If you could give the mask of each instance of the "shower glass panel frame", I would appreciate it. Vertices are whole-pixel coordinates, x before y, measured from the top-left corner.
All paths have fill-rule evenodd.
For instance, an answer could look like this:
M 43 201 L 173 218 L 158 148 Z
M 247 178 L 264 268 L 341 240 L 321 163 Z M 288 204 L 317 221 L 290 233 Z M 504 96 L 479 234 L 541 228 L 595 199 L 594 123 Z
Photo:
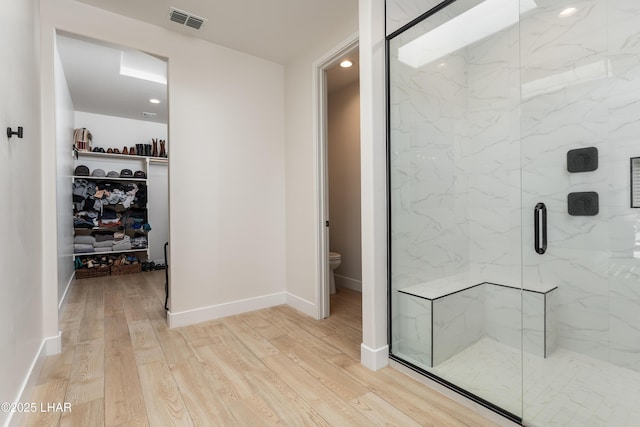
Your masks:
M 630 206 L 631 179 L 630 160 L 640 156 L 640 42 L 640 2 L 629 0 L 446 0 L 387 37 L 387 137 L 389 281 L 389 357 L 513 420 L 531 426 L 592 425 L 640 425 L 640 211 Z
M 447 2 L 424 15 L 423 19 L 388 36 L 388 121 L 390 288 L 391 357 L 454 389 L 519 423 L 522 415 L 522 292 L 520 266 L 522 241 L 520 228 L 521 216 L 519 129 L 519 73 L 518 24 L 520 9 L 518 2 L 500 0 L 502 12 L 492 19 L 481 19 L 492 9 L 494 1 L 459 0 Z M 507 357 L 495 359 L 491 351 L 496 344 Z M 495 38 L 500 38 L 501 50 L 492 49 Z M 483 364 L 482 370 L 476 370 L 469 358 Z M 497 377 L 499 387 L 486 387 Z

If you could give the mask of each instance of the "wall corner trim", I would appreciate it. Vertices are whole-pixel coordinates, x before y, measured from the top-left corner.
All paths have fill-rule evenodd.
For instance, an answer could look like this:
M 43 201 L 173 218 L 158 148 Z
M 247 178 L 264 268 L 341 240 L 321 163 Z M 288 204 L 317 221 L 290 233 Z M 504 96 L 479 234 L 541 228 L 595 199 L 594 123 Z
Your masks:
M 28 402 L 30 399 L 47 356 L 57 354 L 61 352 L 61 330 L 57 336 L 49 337 L 43 339 L 36 353 L 23 382 L 13 402 Z M 5 426 L 17 426 L 21 424 L 23 412 L 10 412 Z
M 49 337 L 44 340 L 44 356 L 50 356 L 62 353 L 62 331 L 59 331 L 57 336 Z
M 168 312 L 168 324 L 169 328 L 174 328 L 217 319 L 229 316 L 285 304 L 287 299 L 287 294 L 284 292 L 272 294 L 209 306 L 180 312 Z
M 301 298 L 295 295 L 290 293 L 286 293 L 286 304 L 303 313 L 317 320 L 318 311 L 316 305 L 311 302 Z
M 361 364 L 370 369 L 376 371 L 388 366 L 389 362 L 389 347 L 390 346 L 386 345 L 377 349 L 372 349 L 362 343 L 361 346 Z
M 62 309 L 66 303 L 66 301 L 74 279 L 75 277 L 75 270 L 74 270 L 69 279 L 66 286 L 58 305 L 58 310 L 60 314 L 62 310 Z

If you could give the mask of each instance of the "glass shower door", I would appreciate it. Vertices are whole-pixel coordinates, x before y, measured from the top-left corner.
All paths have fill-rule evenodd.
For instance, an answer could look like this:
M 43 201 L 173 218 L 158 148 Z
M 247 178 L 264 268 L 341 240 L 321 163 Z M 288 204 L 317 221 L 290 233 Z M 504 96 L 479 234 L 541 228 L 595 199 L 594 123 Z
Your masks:
M 517 420 L 522 416 L 522 316 L 521 254 L 523 246 L 521 224 L 523 206 L 521 196 L 519 18 L 532 7 L 532 2 L 521 5 L 511 0 L 458 0 L 426 16 L 421 22 L 391 35 L 388 40 L 389 64 L 389 178 L 391 354 L 394 358 Z
M 522 281 L 524 289 L 538 287 L 538 293 L 523 291 L 524 346 L 523 359 L 524 424 L 532 426 L 621 426 L 640 425 L 640 219 L 640 210 L 633 207 L 631 159 L 640 156 L 640 26 L 640 5 L 638 1 L 615 0 L 546 1 L 536 0 L 536 8 L 520 19 L 521 76 L 522 252 Z M 538 204 L 544 204 L 547 214 L 547 244 L 545 253 L 537 253 L 535 222 L 539 220 L 534 211 Z M 526 349 L 537 341 L 545 344 L 545 353 L 541 356 Z M 538 239 L 542 245 L 542 232 L 539 228 Z
M 640 2 L 633 0 L 449 0 L 425 15 L 422 20 L 389 36 L 389 208 L 391 357 L 529 426 L 640 426 L 640 119 Z

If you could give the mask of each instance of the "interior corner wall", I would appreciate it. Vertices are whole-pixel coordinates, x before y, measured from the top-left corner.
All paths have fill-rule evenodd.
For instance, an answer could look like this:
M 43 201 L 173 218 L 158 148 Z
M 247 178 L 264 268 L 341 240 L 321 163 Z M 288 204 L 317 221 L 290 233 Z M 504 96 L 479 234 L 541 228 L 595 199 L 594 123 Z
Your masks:
M 14 402 L 20 398 L 44 342 L 42 315 L 43 278 L 41 262 L 43 253 L 42 184 L 40 165 L 41 159 L 39 46 L 38 17 L 38 0 L 8 0 L 3 2 L 3 10 L 0 16 L 0 50 L 3 58 L 8 58 L 0 69 L 0 124 L 3 132 L 0 138 L 0 189 L 2 196 L 0 207 L 0 264 L 2 295 L 0 300 L 0 402 Z M 23 126 L 24 138 L 7 137 L 4 129 L 11 127 L 14 131 Z M 12 415 L 9 411 L 0 411 L 0 425 L 7 425 Z
M 60 306 L 73 277 L 74 270 L 73 263 L 73 221 L 71 215 L 70 200 L 72 199 L 71 182 L 73 167 L 72 145 L 74 126 L 74 107 L 67 84 L 60 58 L 56 49 L 54 53 L 55 108 L 56 126 L 56 165 L 57 177 L 56 181 L 57 219 L 58 301 Z
M 285 69 L 286 156 L 286 272 L 287 292 L 305 302 L 308 307 L 307 314 L 317 311 L 317 302 L 319 243 L 317 233 L 318 202 L 316 197 L 320 185 L 317 181 L 317 154 L 315 150 L 313 120 L 313 63 L 358 30 L 357 16 L 353 16 L 336 26 L 331 38 L 319 42 L 286 64 Z
M 362 266 L 361 259 L 361 201 L 360 136 L 360 111 L 359 80 L 349 85 L 329 93 L 327 113 L 328 119 L 328 171 L 329 189 L 330 251 L 341 253 L 342 262 L 334 272 L 337 286 L 343 286 L 361 291 Z
M 284 66 L 71 0 L 49 0 L 41 4 L 43 22 L 59 30 L 137 49 L 168 59 L 169 121 L 169 138 L 176 149 L 171 149 L 169 166 L 170 184 L 170 316 L 184 324 L 220 316 L 228 306 L 241 311 L 249 306 L 247 302 L 264 304 L 284 299 L 285 283 Z

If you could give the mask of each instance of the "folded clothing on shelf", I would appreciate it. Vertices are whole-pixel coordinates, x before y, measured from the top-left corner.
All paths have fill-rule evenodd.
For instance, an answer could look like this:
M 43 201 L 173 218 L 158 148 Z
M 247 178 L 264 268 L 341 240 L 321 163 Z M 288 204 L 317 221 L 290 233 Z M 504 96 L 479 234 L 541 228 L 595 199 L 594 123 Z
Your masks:
M 113 248 L 114 251 L 118 251 L 131 250 L 132 248 L 131 242 L 128 237 L 127 235 L 127 240 L 118 241 L 118 242 L 114 241 Z
M 91 244 L 74 244 L 74 253 L 90 253 L 95 251 L 93 245 Z
M 113 247 L 113 240 L 109 240 L 107 241 L 103 241 L 99 242 L 97 241 L 93 244 L 94 248 L 103 250 L 110 249 Z
M 93 220 L 92 220 L 85 218 L 80 217 L 76 217 L 75 219 L 74 217 L 74 228 L 80 228 L 91 229 L 95 227 L 96 225 Z
M 74 244 L 78 244 L 93 245 L 96 241 L 95 237 L 91 235 L 75 235 L 74 238 Z
M 114 237 L 113 233 L 109 233 L 105 234 L 101 233 L 97 233 L 96 235 L 95 233 L 95 241 L 98 242 L 106 242 L 108 241 L 113 242 L 114 238 Z
M 114 233 L 114 244 L 119 243 L 126 242 L 130 242 L 131 238 L 123 232 L 118 232 Z
M 129 242 L 125 242 L 127 243 L 114 244 L 112 248 L 113 251 L 127 251 L 132 249 L 131 243 Z
M 147 248 L 148 245 L 147 238 L 143 236 L 139 236 L 141 237 L 136 237 L 131 240 L 131 242 L 132 248 L 137 249 L 143 249 Z

